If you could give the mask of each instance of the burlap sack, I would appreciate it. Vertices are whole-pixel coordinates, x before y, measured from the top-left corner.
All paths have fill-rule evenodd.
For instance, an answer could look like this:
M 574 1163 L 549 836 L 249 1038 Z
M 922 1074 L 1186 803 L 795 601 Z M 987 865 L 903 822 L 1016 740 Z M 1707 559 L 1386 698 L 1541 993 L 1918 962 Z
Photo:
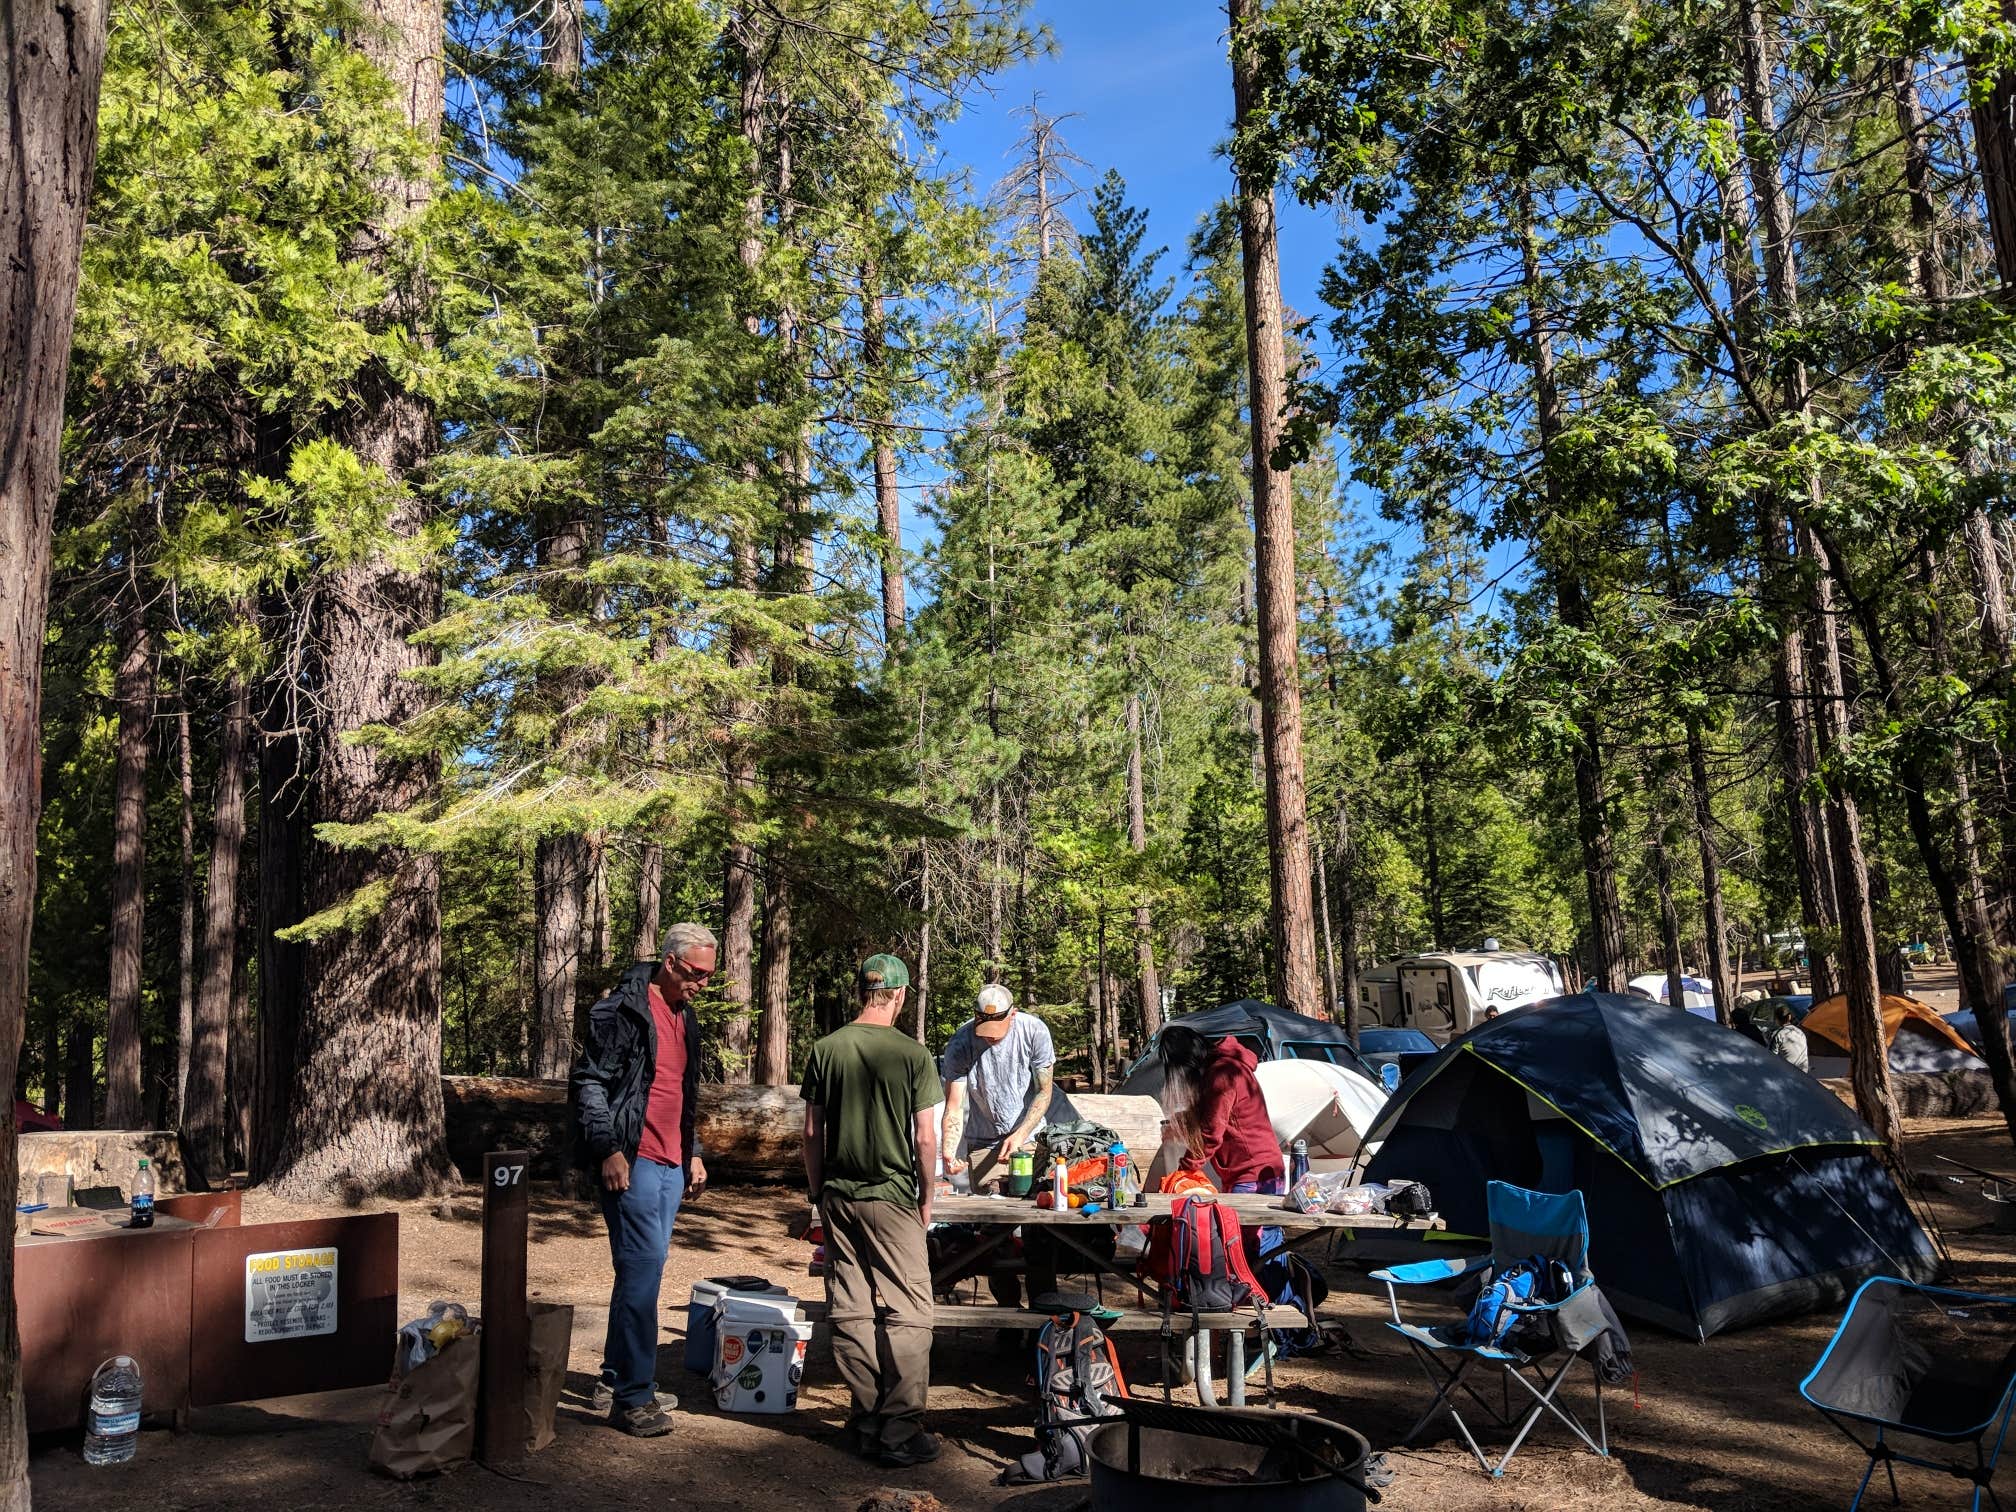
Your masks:
M 438 1354 L 394 1381 L 378 1419 L 368 1458 L 370 1468 L 402 1480 L 453 1469 L 473 1457 L 482 1335 L 476 1334 L 450 1341 Z
M 532 1301 L 528 1303 L 528 1351 L 525 1395 L 526 1451 L 535 1453 L 554 1442 L 557 1408 L 564 1384 L 570 1355 L 573 1306 Z

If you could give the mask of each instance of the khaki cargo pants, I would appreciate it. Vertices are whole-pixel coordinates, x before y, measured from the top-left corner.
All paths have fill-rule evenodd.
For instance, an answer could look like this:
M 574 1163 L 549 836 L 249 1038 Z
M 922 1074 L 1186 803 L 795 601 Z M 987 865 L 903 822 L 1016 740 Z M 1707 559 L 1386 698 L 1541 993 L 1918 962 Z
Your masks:
M 928 1392 L 934 1309 L 924 1226 L 917 1210 L 884 1200 L 855 1200 L 829 1191 L 823 1198 L 826 1285 L 835 1364 L 853 1399 L 852 1423 L 861 1428 L 877 1427 L 884 1446 L 899 1445 L 920 1430 Z

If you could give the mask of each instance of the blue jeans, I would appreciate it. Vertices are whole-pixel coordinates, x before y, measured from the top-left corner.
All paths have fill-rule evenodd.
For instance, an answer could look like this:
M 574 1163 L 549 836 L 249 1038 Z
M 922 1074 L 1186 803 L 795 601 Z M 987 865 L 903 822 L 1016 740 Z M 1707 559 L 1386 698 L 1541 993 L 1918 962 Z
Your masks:
M 659 1337 L 659 1300 L 663 1273 L 676 1216 L 685 1190 L 684 1168 L 641 1158 L 631 1162 L 629 1189 L 617 1194 L 604 1188 L 600 1200 L 608 1229 L 614 1273 L 601 1379 L 611 1387 L 618 1410 L 644 1405 L 653 1399 Z

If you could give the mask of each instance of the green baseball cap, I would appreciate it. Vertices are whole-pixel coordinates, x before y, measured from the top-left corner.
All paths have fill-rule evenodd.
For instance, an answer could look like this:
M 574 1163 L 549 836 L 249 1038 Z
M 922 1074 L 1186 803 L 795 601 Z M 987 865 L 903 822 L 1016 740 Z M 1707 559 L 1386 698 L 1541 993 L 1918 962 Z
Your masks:
M 857 984 L 866 991 L 887 990 L 908 987 L 910 978 L 904 963 L 892 954 L 876 954 L 863 962 L 857 972 Z

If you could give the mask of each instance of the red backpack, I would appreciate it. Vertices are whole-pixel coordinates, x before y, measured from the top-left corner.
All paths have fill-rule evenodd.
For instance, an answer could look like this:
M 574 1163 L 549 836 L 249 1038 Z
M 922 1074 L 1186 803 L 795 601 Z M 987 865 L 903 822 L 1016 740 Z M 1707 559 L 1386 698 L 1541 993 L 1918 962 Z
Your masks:
M 1183 1196 L 1176 1200 L 1168 1217 L 1153 1220 L 1140 1272 L 1161 1287 L 1166 1301 L 1188 1306 L 1193 1312 L 1237 1310 L 1249 1306 L 1264 1306 L 1269 1301 L 1247 1262 L 1239 1219 L 1230 1208 L 1209 1200 Z

